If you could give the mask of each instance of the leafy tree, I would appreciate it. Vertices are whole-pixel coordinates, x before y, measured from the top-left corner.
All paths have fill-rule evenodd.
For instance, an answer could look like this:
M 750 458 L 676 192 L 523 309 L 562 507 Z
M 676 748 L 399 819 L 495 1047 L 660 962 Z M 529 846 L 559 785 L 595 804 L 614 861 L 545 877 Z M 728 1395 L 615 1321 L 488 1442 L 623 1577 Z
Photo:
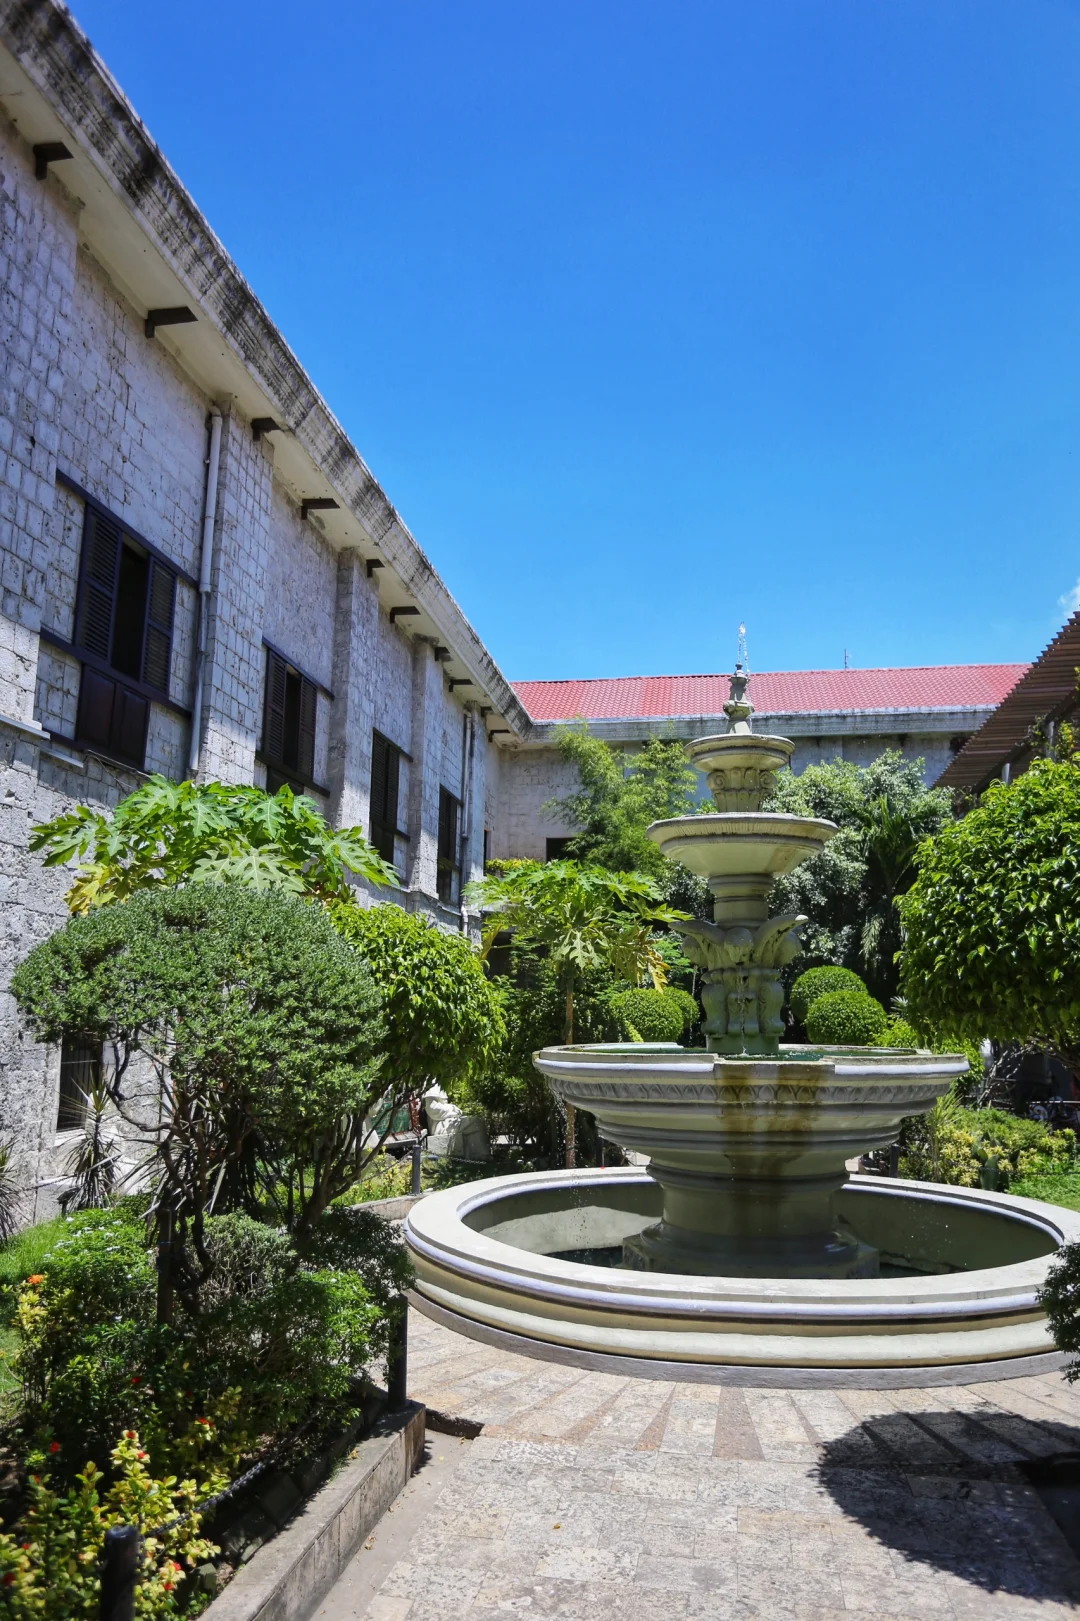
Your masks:
M 652 926 L 677 920 L 686 915 L 662 904 L 656 882 L 638 872 L 615 873 L 598 866 L 563 861 L 546 863 L 522 862 L 470 886 L 469 897 L 486 912 L 482 938 L 483 953 L 486 957 L 499 934 L 510 929 L 518 945 L 544 952 L 556 971 L 563 1001 L 563 1042 L 573 1043 L 575 1031 L 575 993 L 581 976 L 588 970 L 606 966 L 614 977 L 634 986 L 648 977 L 659 990 L 667 981 L 667 965 L 652 939 Z M 574 1114 L 568 1110 L 567 1164 L 574 1164 Z
M 383 1078 L 395 1100 L 419 1096 L 429 1085 L 438 1084 L 453 1098 L 469 1081 L 478 1082 L 500 1054 L 505 1029 L 499 995 L 485 974 L 479 954 L 466 937 L 440 929 L 431 919 L 390 904 L 364 908 L 349 904 L 336 904 L 330 909 L 334 926 L 365 961 L 381 998 L 385 1024 Z
M 75 914 L 125 898 L 146 887 L 172 887 L 188 881 L 238 881 L 257 889 L 277 888 L 326 900 L 350 897 L 350 873 L 380 885 L 398 886 L 394 870 L 373 850 L 359 827 L 332 830 L 312 799 L 294 794 L 287 784 L 274 796 L 256 787 L 187 781 L 176 783 L 156 774 L 109 812 L 84 805 L 33 828 L 30 849 L 44 852 L 45 866 L 80 863 L 67 900 Z
M 377 993 L 365 964 L 335 930 L 324 910 L 279 891 L 257 892 L 240 885 L 197 884 L 178 890 L 143 890 L 121 905 L 100 907 L 72 920 L 31 952 L 15 973 L 12 991 L 35 1036 L 46 1041 L 100 1042 L 115 1051 L 115 1066 L 106 1071 L 110 1100 L 141 1148 L 158 1185 L 159 1229 L 171 1260 L 163 1269 L 159 1306 L 163 1320 L 170 1318 L 172 1288 L 192 1311 L 213 1264 L 204 1240 L 205 1217 L 212 1207 L 259 1209 L 261 1199 L 272 1199 L 301 1247 L 332 1200 L 357 1178 L 364 1162 L 363 1117 L 383 1090 L 379 1054 L 384 1032 Z
M 923 839 L 941 829 L 952 817 L 948 791 L 925 788 L 922 761 L 906 761 L 898 751 L 888 751 L 866 768 L 841 760 L 807 767 L 800 775 L 780 772 L 768 810 L 832 819 L 841 829 L 820 854 L 774 882 L 770 894 L 770 912 L 800 912 L 808 916 L 800 967 L 830 963 L 848 967 L 864 977 L 873 993 L 886 1004 L 896 992 L 899 974 L 895 959 L 901 942 L 898 902 L 915 877 L 915 855 Z
M 968 816 L 945 827 L 918 852 L 918 876 L 903 904 L 905 938 L 901 969 L 909 1019 L 917 1027 L 949 1031 L 976 1041 L 986 1036 L 1005 1043 L 1034 1042 L 1053 1049 L 1075 1073 L 1080 1073 L 1080 773 L 1078 762 L 1042 759 L 1009 786 L 995 782 Z
M 581 788 L 562 799 L 550 799 L 542 809 L 579 829 L 567 852 L 577 861 L 600 865 L 617 872 L 635 871 L 655 877 L 669 903 L 712 917 L 711 899 L 705 882 L 662 855 L 645 831 L 653 821 L 695 813 L 704 808 L 698 801 L 699 776 L 688 760 L 683 742 L 668 738 L 652 738 L 638 751 L 618 750 L 590 734 L 585 721 L 556 728 L 556 744 L 563 759 L 576 766 Z

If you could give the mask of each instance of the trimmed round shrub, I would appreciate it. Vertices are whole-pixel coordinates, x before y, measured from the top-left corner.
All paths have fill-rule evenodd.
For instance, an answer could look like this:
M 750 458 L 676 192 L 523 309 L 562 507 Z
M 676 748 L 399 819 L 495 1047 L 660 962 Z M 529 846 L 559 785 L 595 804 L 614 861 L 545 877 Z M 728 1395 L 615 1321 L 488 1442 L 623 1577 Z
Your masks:
M 676 1043 L 686 1027 L 683 1007 L 666 991 L 641 988 L 622 991 L 612 996 L 611 1005 L 624 1038 L 652 1043 Z
M 681 988 L 669 984 L 664 990 L 662 994 L 674 1002 L 682 1011 L 684 1031 L 689 1030 L 698 1020 L 700 1016 L 700 1007 L 695 996 Z
M 789 998 L 790 1011 L 797 1022 L 805 1026 L 811 1004 L 826 993 L 843 992 L 868 994 L 864 983 L 857 974 L 847 968 L 831 965 L 826 965 L 807 970 L 794 981 Z
M 885 1048 L 923 1048 L 927 1045 L 908 1022 L 902 1018 L 896 1018 L 891 1021 L 883 1032 L 873 1040 L 872 1045 Z
M 813 1044 L 866 1046 L 872 1043 L 888 1029 L 888 1016 L 881 1004 L 864 991 L 838 990 L 819 996 L 810 1006 L 806 1016 L 807 1032 Z

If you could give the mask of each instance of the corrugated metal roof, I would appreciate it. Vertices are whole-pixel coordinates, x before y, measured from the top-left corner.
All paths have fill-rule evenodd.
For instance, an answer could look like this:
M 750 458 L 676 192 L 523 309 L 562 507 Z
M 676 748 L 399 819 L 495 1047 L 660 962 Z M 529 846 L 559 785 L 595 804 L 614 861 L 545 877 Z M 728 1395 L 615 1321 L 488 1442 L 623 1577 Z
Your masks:
M 1068 709 L 1075 700 L 1077 689 L 1077 668 L 1080 664 L 1080 613 L 1076 613 L 1004 698 L 994 712 L 968 740 L 938 780 L 939 785 L 957 788 L 979 789 L 1000 772 L 1013 755 L 1022 750 L 1033 724 Z
M 997 706 L 1029 668 L 1025 664 L 1005 664 L 752 673 L 750 694 L 756 710 L 763 714 L 857 713 L 862 711 L 984 709 Z M 720 715 L 729 691 L 729 674 L 513 682 L 514 690 L 534 722 L 565 721 L 580 717 L 592 720 L 669 718 Z

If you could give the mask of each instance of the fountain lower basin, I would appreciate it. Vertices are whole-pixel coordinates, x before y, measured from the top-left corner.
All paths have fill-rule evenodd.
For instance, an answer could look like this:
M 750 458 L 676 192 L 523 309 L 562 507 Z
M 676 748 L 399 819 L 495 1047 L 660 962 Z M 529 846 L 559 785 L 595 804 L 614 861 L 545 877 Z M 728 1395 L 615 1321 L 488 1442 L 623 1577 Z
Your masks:
M 848 1179 L 837 1196 L 840 1216 L 859 1241 L 878 1252 L 894 1275 L 844 1279 L 704 1276 L 633 1270 L 565 1260 L 561 1254 L 622 1246 L 657 1221 L 663 1191 L 643 1167 L 498 1177 L 427 1196 L 409 1214 L 405 1234 L 417 1273 L 413 1300 L 421 1310 L 471 1337 L 533 1355 L 626 1374 L 753 1384 L 838 1384 L 892 1387 L 1012 1377 L 1060 1366 L 1037 1295 L 1057 1247 L 1080 1239 L 1080 1213 L 987 1191 L 863 1176 Z

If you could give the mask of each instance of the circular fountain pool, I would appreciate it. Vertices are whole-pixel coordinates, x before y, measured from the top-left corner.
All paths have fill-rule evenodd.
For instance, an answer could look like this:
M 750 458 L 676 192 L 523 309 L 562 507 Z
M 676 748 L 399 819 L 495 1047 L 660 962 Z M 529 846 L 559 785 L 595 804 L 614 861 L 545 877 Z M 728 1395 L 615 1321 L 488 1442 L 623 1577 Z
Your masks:
M 881 1256 L 879 1277 L 726 1277 L 637 1270 L 606 1264 L 661 1215 L 663 1191 L 643 1167 L 498 1177 L 430 1195 L 413 1208 L 405 1228 L 417 1275 L 413 1301 L 422 1310 L 466 1335 L 554 1360 L 644 1376 L 762 1384 L 904 1386 L 1008 1377 L 1060 1365 L 1036 1295 L 1059 1245 L 1080 1239 L 1080 1214 L 1038 1202 L 979 1190 L 864 1176 L 851 1177 L 838 1196 L 838 1213 L 845 1230 Z M 590 1253 L 592 1262 L 565 1257 Z

